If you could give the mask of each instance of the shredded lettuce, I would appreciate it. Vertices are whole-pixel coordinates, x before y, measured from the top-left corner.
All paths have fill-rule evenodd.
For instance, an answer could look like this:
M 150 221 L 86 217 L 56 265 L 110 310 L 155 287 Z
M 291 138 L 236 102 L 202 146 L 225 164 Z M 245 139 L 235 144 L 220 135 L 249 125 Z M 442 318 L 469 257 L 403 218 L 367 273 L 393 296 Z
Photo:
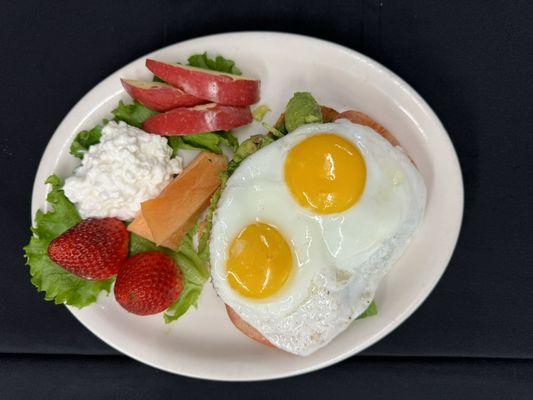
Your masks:
M 239 144 L 237 138 L 229 131 L 218 131 L 216 132 L 210 132 L 191 135 L 173 136 L 168 137 L 168 144 L 173 150 L 173 158 L 177 153 L 178 149 L 188 149 L 212 152 L 218 154 L 222 154 L 222 145 L 226 145 L 234 151 L 236 150 Z
M 271 134 L 277 139 L 282 137 L 287 133 L 284 133 L 276 128 L 276 127 L 271 126 L 268 124 L 264 122 L 262 122 L 261 125 Z
M 377 306 L 375 302 L 371 302 L 371 303 L 363 313 L 359 315 L 356 319 L 361 319 L 375 315 L 378 313 Z
M 253 110 L 252 115 L 254 120 L 258 122 L 261 122 L 264 118 L 266 114 L 270 111 L 270 108 L 266 105 L 259 105 Z
M 266 146 L 278 138 L 271 134 L 260 134 L 258 135 L 254 135 L 250 137 L 241 143 L 234 153 L 233 157 L 228 164 L 228 165 L 226 174 L 228 178 L 236 169 L 242 161 L 260 149 Z
M 234 61 L 227 59 L 220 55 L 219 55 L 214 59 L 209 58 L 206 51 L 202 54 L 194 54 L 188 58 L 188 65 L 199 68 L 227 73 L 237 75 L 241 75 L 242 73 L 236 66 Z
M 101 136 L 101 132 L 103 127 L 108 121 L 104 120 L 102 125 L 98 125 L 90 130 L 86 130 L 79 132 L 73 141 L 70 147 L 70 154 L 78 158 L 82 159 L 84 155 L 88 150 L 90 146 L 99 143 Z
M 85 280 L 74 275 L 62 268 L 51 260 L 48 255 L 48 247 L 50 242 L 80 221 L 80 217 L 75 207 L 66 197 L 61 187 L 62 183 L 59 177 L 52 174 L 45 182 L 51 185 L 51 191 L 46 198 L 52 209 L 45 213 L 39 210 L 35 218 L 35 225 L 32 229 L 32 236 L 28 245 L 24 247 L 26 262 L 30 269 L 31 281 L 38 291 L 45 293 L 45 299 L 60 304 L 65 304 L 80 308 L 84 307 L 96 301 L 98 294 L 103 290 L 109 292 L 113 279 L 98 281 Z
M 198 253 L 202 259 L 205 259 L 207 263 L 210 257 L 209 250 L 209 244 L 211 236 L 212 224 L 212 219 L 217 206 L 227 178 L 227 172 L 223 172 L 221 176 L 222 180 L 221 186 L 215 192 L 211 198 L 209 208 L 208 208 L 206 217 L 203 224 L 203 228 L 199 238 Z

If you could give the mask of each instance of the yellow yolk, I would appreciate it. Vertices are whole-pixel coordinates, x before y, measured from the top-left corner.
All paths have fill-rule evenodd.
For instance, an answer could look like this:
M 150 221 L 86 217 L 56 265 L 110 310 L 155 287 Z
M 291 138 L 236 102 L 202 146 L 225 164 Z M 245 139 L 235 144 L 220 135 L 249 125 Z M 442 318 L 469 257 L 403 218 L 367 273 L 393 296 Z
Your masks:
M 255 223 L 245 227 L 231 243 L 227 265 L 227 278 L 231 287 L 243 296 L 256 299 L 263 299 L 277 292 L 285 283 L 291 274 L 293 263 L 291 248 L 276 228 L 264 223 Z
M 345 139 L 334 134 L 324 133 L 307 138 L 294 147 L 289 153 L 285 162 L 285 180 L 292 195 L 301 206 L 319 214 L 330 214 L 344 211 L 354 205 L 363 193 L 366 179 L 366 168 L 364 160 L 358 148 Z

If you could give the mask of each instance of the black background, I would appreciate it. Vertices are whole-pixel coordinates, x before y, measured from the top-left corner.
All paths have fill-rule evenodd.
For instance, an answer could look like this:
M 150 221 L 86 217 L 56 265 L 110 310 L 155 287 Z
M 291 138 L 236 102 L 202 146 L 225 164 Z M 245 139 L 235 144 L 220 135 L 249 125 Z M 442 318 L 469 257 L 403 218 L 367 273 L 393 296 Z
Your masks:
M 155 1 L 40 1 L 2 2 L 0 9 L 0 174 L 1 178 L 0 241 L 2 247 L 0 293 L 0 398 L 114 398 L 122 395 L 132 399 L 188 396 L 194 398 L 279 398 L 300 395 L 318 399 L 330 396 L 380 398 L 532 398 L 533 393 L 533 300 L 532 243 L 533 101 L 533 3 L 529 1 L 338 1 Z M 63 308 L 44 301 L 31 285 L 20 248 L 29 240 L 31 190 L 39 159 L 54 130 L 73 105 L 100 80 L 137 57 L 164 46 L 190 38 L 215 33 L 242 30 L 273 30 L 300 33 L 333 41 L 365 53 L 399 74 L 424 97 L 444 123 L 458 152 L 465 182 L 465 213 L 461 237 L 449 268 L 431 296 L 409 320 L 380 342 L 359 355 L 327 369 L 299 377 L 269 382 L 232 384 L 194 380 L 157 371 L 118 354 L 87 331 Z

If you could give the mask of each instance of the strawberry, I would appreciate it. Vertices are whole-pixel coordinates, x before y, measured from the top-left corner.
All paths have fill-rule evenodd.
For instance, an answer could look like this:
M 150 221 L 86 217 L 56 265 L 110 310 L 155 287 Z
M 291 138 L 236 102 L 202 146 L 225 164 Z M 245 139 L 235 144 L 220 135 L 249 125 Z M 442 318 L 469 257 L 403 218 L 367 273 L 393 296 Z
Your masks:
M 114 288 L 115 297 L 119 304 L 129 312 L 139 315 L 146 315 L 155 314 L 163 311 L 173 304 L 178 298 L 183 288 L 183 279 L 179 269 L 170 256 L 160 252 L 144 252 L 136 255 L 127 260 L 118 273 Z
M 48 249 L 48 255 L 53 261 L 68 271 L 82 278 L 90 280 L 100 280 L 107 279 L 115 275 L 128 256 L 128 249 L 129 235 L 123 222 L 115 218 L 104 218 L 102 219 L 90 219 L 84 220 L 65 232 L 50 243 Z

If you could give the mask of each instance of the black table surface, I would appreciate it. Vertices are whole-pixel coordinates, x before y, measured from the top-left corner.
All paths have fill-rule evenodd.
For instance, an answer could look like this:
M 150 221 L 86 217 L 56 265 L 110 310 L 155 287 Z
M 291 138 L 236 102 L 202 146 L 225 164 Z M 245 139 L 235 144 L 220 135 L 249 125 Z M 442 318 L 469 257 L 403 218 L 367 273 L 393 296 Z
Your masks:
M 533 398 L 533 288 L 532 215 L 530 204 L 533 197 L 533 1 L 424 1 L 362 0 L 226 2 L 192 1 L 139 2 L 110 0 L 85 2 L 49 1 L 3 2 L 0 11 L 0 107 L 0 174 L 3 187 L 0 206 L 2 261 L 0 316 L 0 398 L 159 398 L 163 396 L 279 398 L 300 395 L 318 399 L 327 396 L 382 398 Z M 391 69 L 413 86 L 439 115 L 453 142 L 461 163 L 465 187 L 465 213 L 460 239 L 447 271 L 430 297 L 409 320 L 380 342 L 356 356 L 327 369 L 296 378 L 260 383 L 217 383 L 184 378 L 152 369 L 119 354 L 82 327 L 65 308 L 44 301 L 31 285 L 20 248 L 29 240 L 30 200 L 34 176 L 43 150 L 60 121 L 84 94 L 113 71 L 148 52 L 179 41 L 214 33 L 245 30 L 269 30 L 299 33 L 330 40 L 362 52 Z

